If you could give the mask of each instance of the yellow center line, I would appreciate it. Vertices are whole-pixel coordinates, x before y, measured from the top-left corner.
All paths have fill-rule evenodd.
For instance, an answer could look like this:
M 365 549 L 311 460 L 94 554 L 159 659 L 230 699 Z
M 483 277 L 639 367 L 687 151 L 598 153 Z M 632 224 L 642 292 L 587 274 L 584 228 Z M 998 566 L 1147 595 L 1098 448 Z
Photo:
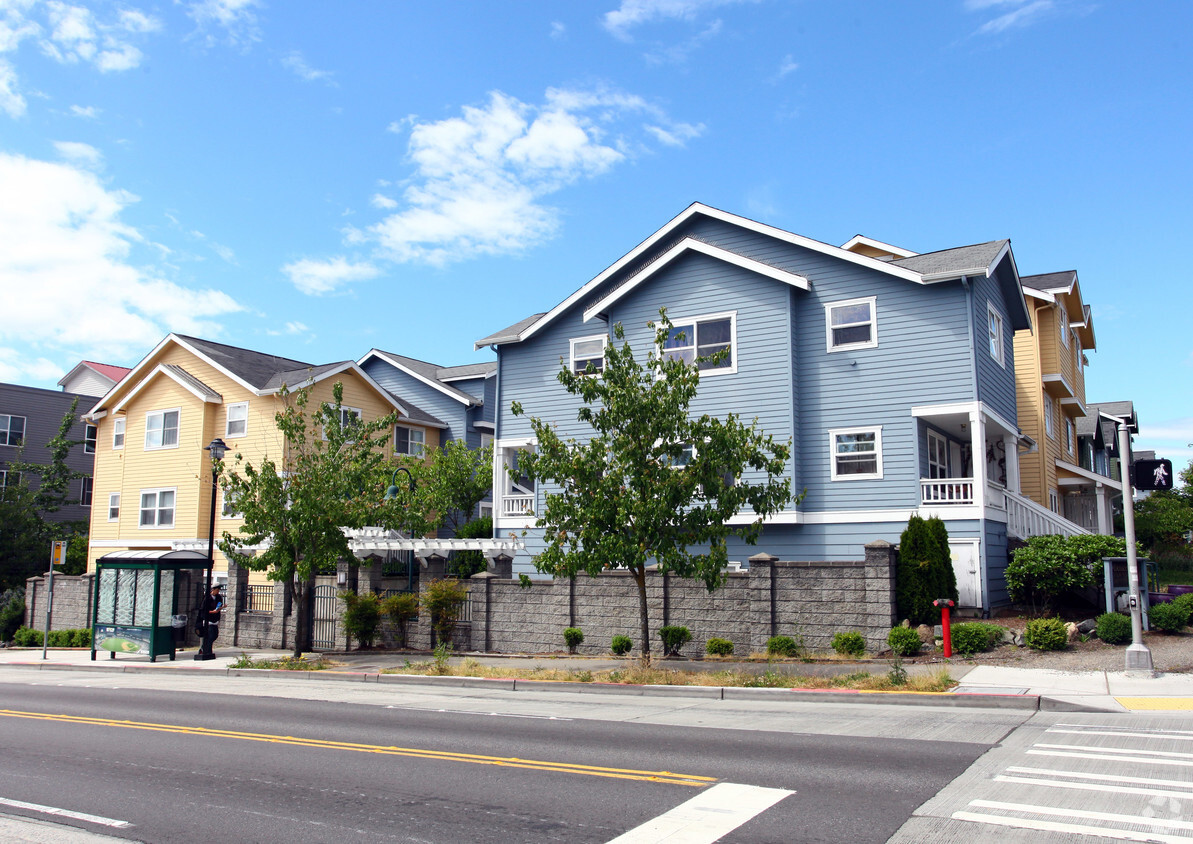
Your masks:
M 441 761 L 451 761 L 519 768 L 539 771 L 564 773 L 700 787 L 716 782 L 716 778 L 682 774 L 666 771 L 649 771 L 585 765 L 510 757 L 500 757 L 405 747 L 385 746 L 208 728 L 71 715 L 5 710 L 0 710 L 1 716 L 97 726 L 103 726 L 263 742 L 320 749 L 341 750 L 401 756 Z

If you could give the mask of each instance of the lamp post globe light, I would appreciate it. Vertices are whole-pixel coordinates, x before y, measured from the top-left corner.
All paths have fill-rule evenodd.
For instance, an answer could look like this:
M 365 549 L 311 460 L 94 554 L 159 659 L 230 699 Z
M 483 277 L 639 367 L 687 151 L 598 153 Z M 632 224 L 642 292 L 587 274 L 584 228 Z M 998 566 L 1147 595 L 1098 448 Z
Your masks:
M 204 450 L 210 452 L 211 466 L 211 495 L 208 549 L 207 553 L 208 561 L 205 590 L 199 607 L 200 617 L 200 628 L 202 633 L 199 651 L 194 658 L 197 662 L 215 658 L 207 632 L 208 624 L 207 615 L 204 608 L 212 589 L 216 506 L 218 489 L 218 463 L 224 459 L 228 449 L 222 438 L 216 437 Z
M 397 467 L 394 471 L 391 477 L 391 482 L 387 489 L 384 497 L 384 501 L 392 501 L 398 498 L 400 493 L 400 489 L 397 485 L 398 472 L 404 472 L 408 480 L 408 492 L 413 493 L 416 487 L 416 483 L 410 470 L 405 467 Z M 412 592 L 413 586 L 413 555 L 407 561 L 407 590 Z

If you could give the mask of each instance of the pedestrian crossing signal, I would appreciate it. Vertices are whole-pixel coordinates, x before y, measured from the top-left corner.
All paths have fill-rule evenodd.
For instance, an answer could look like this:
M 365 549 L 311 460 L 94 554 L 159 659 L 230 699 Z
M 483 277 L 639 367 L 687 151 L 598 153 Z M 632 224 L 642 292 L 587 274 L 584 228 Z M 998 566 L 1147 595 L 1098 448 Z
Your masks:
M 1136 460 L 1133 466 L 1134 474 L 1134 488 L 1140 490 L 1171 490 L 1173 485 L 1172 465 L 1170 460 L 1164 459 L 1160 460 Z

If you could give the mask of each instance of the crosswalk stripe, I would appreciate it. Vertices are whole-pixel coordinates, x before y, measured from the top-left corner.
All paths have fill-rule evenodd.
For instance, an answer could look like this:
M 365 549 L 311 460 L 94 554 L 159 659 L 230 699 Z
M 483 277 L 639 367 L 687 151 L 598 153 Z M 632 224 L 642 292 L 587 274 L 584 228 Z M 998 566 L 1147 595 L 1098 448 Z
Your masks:
M 1054 769 L 1045 769 L 1016 766 L 1010 766 L 1004 770 L 1011 773 L 1052 776 L 1105 781 L 1116 783 L 1131 783 L 1141 785 L 1168 786 L 1176 788 L 1188 788 L 1193 789 L 1193 782 L 1185 780 L 1174 780 L 1139 777 L 1100 774 Z
M 1169 797 L 1173 799 L 1193 799 L 1193 793 L 1189 793 L 1159 789 L 1153 789 L 1125 786 L 1103 785 L 1091 783 L 1083 783 L 1059 780 L 999 775 L 995 777 L 995 781 L 1035 785 L 1073 790 L 1096 791 L 1118 794 L 1133 794 Z
M 953 812 L 954 819 L 1001 826 L 1096 836 L 1121 840 L 1148 842 L 1152 844 L 1189 844 L 1189 837 L 1150 832 L 1139 832 L 1092 825 L 1083 825 L 970 812 Z
M 1049 728 L 1047 733 L 1106 736 L 1148 739 L 1164 739 L 1176 741 L 1193 741 L 1193 733 L 1169 731 L 1122 731 L 1101 729 L 1097 730 L 1091 729 L 1063 729 Z
M 0 805 L 46 814 L 59 817 L 63 817 L 114 828 L 125 828 L 133 826 L 130 822 L 54 807 L 14 800 L 0 798 Z
M 728 783 L 720 783 L 702 792 L 692 799 L 612 840 L 609 844 L 708 844 L 715 842 L 795 792 L 787 790 Z
M 1034 755 L 1092 760 L 1102 760 L 1120 762 L 1136 762 L 1145 764 L 1187 767 L 1193 767 L 1193 761 L 1149 758 L 1134 756 L 1125 756 L 1113 754 L 1102 754 L 1090 752 L 1070 752 L 1032 749 L 1027 751 L 1027 755 Z
M 1067 808 L 1057 808 L 1001 801 L 973 800 L 969 805 L 973 807 L 1051 816 L 1059 816 L 1086 820 L 1145 825 L 1173 830 L 1193 830 L 1193 822 L 1180 820 Z
M 1087 750 L 1092 752 L 1105 753 L 1125 754 L 1184 759 L 1193 759 L 1193 753 L 1184 753 L 1168 751 L 1145 750 L 1134 748 L 1116 748 L 1082 745 L 1038 743 L 1033 747 L 1064 750 Z

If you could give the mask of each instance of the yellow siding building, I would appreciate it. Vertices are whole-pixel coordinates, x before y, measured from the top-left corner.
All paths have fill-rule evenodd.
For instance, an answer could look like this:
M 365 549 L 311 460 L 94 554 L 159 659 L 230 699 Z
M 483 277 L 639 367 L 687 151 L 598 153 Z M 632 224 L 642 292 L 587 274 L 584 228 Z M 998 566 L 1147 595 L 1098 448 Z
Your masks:
M 281 458 L 284 442 L 274 420 L 282 401 L 279 390 L 311 387 L 313 404 L 332 401 L 333 384 L 343 383 L 343 405 L 366 422 L 397 411 L 403 427 L 423 430 L 427 450 L 438 446 L 442 422 L 382 388 L 353 361 L 316 365 L 171 333 L 96 405 L 86 417 L 97 429 L 88 566 L 94 572 L 96 559 L 112 552 L 206 546 L 211 504 L 210 458 L 205 446 L 221 437 L 232 454 L 238 453 L 255 465 L 268 456 Z M 239 529 L 240 520 L 217 500 L 216 536 Z M 226 573 L 227 562 L 216 548 L 215 569 Z

